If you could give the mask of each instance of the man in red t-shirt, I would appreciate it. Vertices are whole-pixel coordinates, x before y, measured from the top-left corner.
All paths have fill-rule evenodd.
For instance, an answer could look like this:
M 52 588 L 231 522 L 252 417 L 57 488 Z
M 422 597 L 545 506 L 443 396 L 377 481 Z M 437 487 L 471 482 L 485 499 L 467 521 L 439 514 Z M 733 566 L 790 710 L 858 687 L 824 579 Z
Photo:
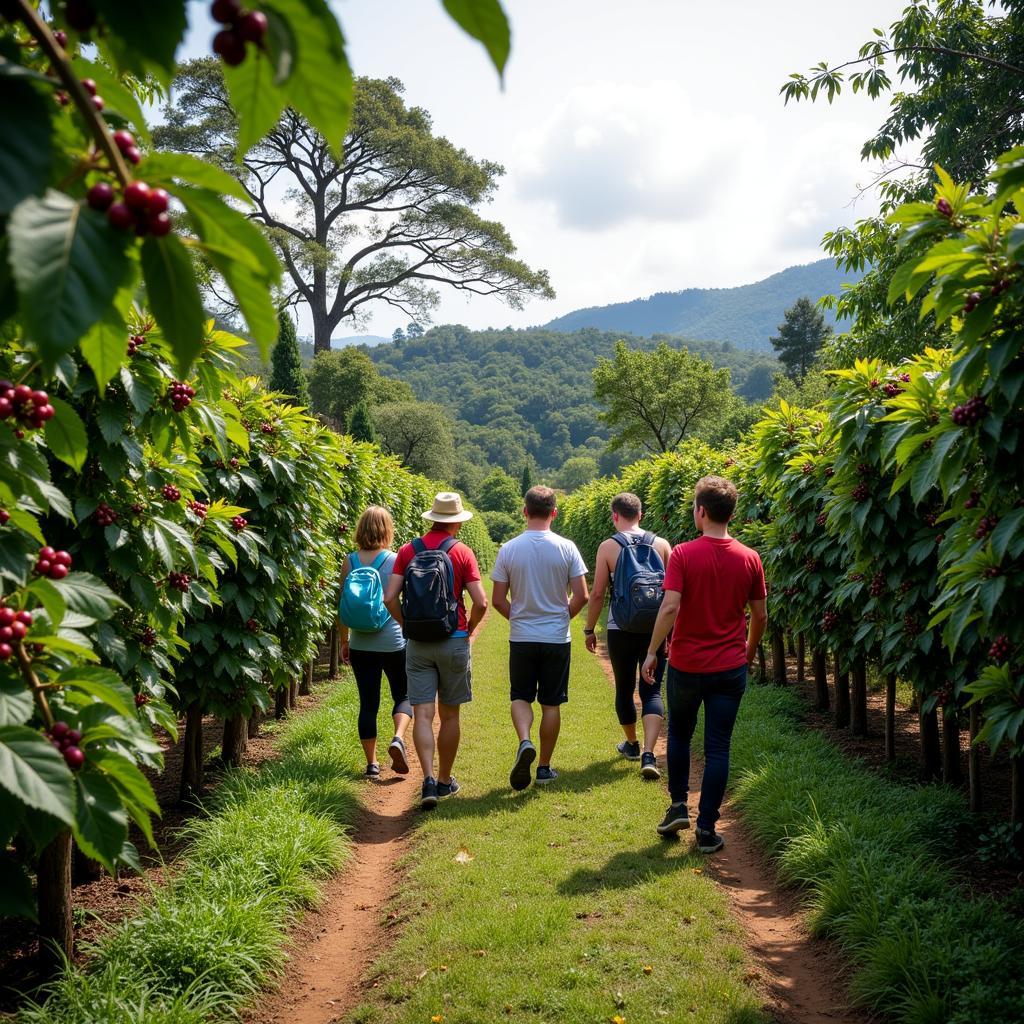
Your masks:
M 738 497 L 735 485 L 722 477 L 704 477 L 696 484 L 693 511 L 695 525 L 702 537 L 673 548 L 663 586 L 665 594 L 643 669 L 644 678 L 653 681 L 658 651 L 671 630 L 667 681 L 668 725 L 667 760 L 669 789 L 672 803 L 656 831 L 667 836 L 689 827 L 688 802 L 690 746 L 701 704 L 705 711 L 704 753 L 705 765 L 695 833 L 698 851 L 711 854 L 722 848 L 724 841 L 715 829 L 728 778 L 731 737 L 750 666 L 767 623 L 765 578 L 759 554 L 730 537 L 728 527 Z M 750 608 L 750 625 L 747 629 L 746 608 Z
M 460 740 L 459 707 L 472 699 L 470 639 L 482 620 L 487 608 L 487 599 L 474 551 L 463 543 L 455 543 L 447 552 L 453 571 L 453 591 L 458 603 L 457 628 L 447 638 L 435 641 L 408 639 L 406 649 L 406 669 L 409 700 L 414 713 L 413 739 L 424 777 L 420 806 L 427 809 L 437 806 L 438 799 L 458 793 L 459 784 L 451 774 Z M 459 494 L 445 492 L 436 495 L 432 508 L 422 516 L 434 525 L 421 539 L 426 550 L 434 550 L 458 534 L 462 524 L 474 514 L 464 509 Z M 384 597 L 385 603 L 392 616 L 403 625 L 400 595 L 405 582 L 405 573 L 416 552 L 411 542 L 399 549 Z M 436 778 L 433 772 L 435 745 L 433 727 L 435 709 L 440 721 L 437 739 L 438 770 Z M 463 590 L 470 594 L 472 609 L 467 617 Z

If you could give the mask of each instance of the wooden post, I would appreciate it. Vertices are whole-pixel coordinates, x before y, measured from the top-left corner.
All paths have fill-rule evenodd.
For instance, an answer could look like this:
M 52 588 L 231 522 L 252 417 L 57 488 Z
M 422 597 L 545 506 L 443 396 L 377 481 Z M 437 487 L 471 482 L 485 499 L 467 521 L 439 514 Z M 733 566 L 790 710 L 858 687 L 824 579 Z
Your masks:
M 340 657 L 340 632 L 337 621 L 330 631 L 328 636 L 329 648 L 329 678 L 333 680 L 339 677 Z
M 183 754 L 179 798 L 182 802 L 200 799 L 203 783 L 204 760 L 203 739 L 203 712 L 197 701 L 186 708 L 186 722 L 183 740 Z
M 40 968 L 47 977 L 54 974 L 63 966 L 63 957 L 69 958 L 73 955 L 74 937 L 71 898 L 72 839 L 70 831 L 64 830 L 47 845 L 39 856 L 37 868 L 37 904 L 40 942 L 39 953 Z
M 976 740 L 981 726 L 979 706 L 975 704 L 969 708 L 969 734 L 970 746 L 968 754 L 969 789 L 969 807 L 972 812 L 979 813 L 983 808 L 981 769 L 981 756 Z
M 851 668 L 851 676 L 852 690 L 850 728 L 853 735 L 862 736 L 868 736 L 867 709 L 867 670 L 865 661 L 863 657 L 858 657 Z
M 224 724 L 222 744 L 222 760 L 226 767 L 237 767 L 241 765 L 242 757 L 247 747 L 247 734 L 248 730 L 246 718 L 240 715 L 235 715 L 225 719 Z
M 815 647 L 812 652 L 812 669 L 815 683 L 816 701 L 817 710 L 824 711 L 830 710 L 830 697 L 827 676 L 827 654 L 824 648 Z
M 800 634 L 797 638 L 796 647 L 797 672 L 796 683 L 804 683 L 806 676 L 806 646 L 804 634 Z
M 834 660 L 835 692 L 836 690 L 834 721 L 837 728 L 845 728 L 849 726 L 851 718 L 850 672 L 842 667 L 839 655 L 835 653 Z
M 958 711 L 955 706 L 949 708 L 945 708 L 942 717 L 942 776 L 943 782 L 949 785 L 959 785 L 962 780 L 962 775 L 960 767 L 960 731 Z
M 887 761 L 894 761 L 896 757 L 895 746 L 895 723 L 896 689 L 897 679 L 895 674 L 891 673 L 886 676 L 885 707 L 885 756 Z
M 275 718 L 278 720 L 284 719 L 288 714 L 289 691 L 288 686 L 279 686 L 275 692 Z
M 920 741 L 919 760 L 921 781 L 931 781 L 938 778 L 941 773 L 941 753 L 939 731 L 936 708 L 928 712 L 919 709 Z
M 780 630 L 771 635 L 772 667 L 772 682 L 777 685 L 787 685 L 787 677 L 785 637 Z
M 314 664 L 312 658 L 304 667 L 303 677 L 300 683 L 298 692 L 299 696 L 309 696 L 311 693 L 312 682 L 313 678 Z

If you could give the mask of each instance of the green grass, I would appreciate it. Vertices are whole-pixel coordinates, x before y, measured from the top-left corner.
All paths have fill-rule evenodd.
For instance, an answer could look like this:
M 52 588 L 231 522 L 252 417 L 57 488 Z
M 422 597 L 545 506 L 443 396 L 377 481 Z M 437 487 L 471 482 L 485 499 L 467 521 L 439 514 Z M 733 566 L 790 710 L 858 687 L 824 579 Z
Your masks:
M 346 834 L 358 810 L 358 787 L 363 764 L 355 738 L 356 696 L 353 686 L 336 686 L 316 709 L 286 724 L 276 745 L 281 756 L 258 769 L 228 772 L 210 800 L 206 814 L 183 828 L 187 841 L 170 884 L 152 889 L 137 914 L 99 940 L 87 970 L 68 968 L 50 990 L 46 1003 L 21 1012 L 21 1024 L 135 1024 L 188 1024 L 232 1018 L 244 1002 L 280 976 L 287 954 L 286 930 L 303 910 L 318 903 L 320 882 L 341 867 L 346 851 Z
M 577 641 L 561 737 L 553 764 L 562 775 L 555 785 L 514 794 L 506 779 L 517 744 L 509 718 L 506 622 L 493 614 L 473 651 L 475 700 L 463 710 L 463 738 L 455 773 L 464 787 L 460 794 L 420 820 L 407 864 L 409 875 L 390 909 L 399 916 L 395 945 L 373 967 L 378 986 L 349 1019 L 364 1024 L 427 1022 L 441 1014 L 447 1024 L 478 1024 L 495 1021 L 591 1024 L 620 1015 L 629 1022 L 675 1021 L 744 1024 L 767 1021 L 759 996 L 745 981 L 745 956 L 724 895 L 701 870 L 706 862 L 692 850 L 692 840 L 665 842 L 654 832 L 668 802 L 663 786 L 642 782 L 636 765 L 621 761 L 613 747 L 622 736 L 613 710 L 613 693 L 598 662 Z M 463 849 L 472 860 L 456 860 Z
M 864 1006 L 902 1024 L 970 1023 L 1017 1024 L 1024 1019 L 1024 986 L 1019 965 L 1024 961 L 1024 923 L 991 897 L 973 900 L 957 882 L 950 863 L 957 857 L 960 833 L 973 828 L 959 794 L 940 786 L 910 787 L 889 781 L 845 756 L 825 738 L 802 727 L 800 698 L 781 687 L 749 687 L 733 738 L 733 797 L 758 840 L 776 861 L 782 878 L 804 887 L 812 930 L 836 939 L 853 965 L 850 993 Z

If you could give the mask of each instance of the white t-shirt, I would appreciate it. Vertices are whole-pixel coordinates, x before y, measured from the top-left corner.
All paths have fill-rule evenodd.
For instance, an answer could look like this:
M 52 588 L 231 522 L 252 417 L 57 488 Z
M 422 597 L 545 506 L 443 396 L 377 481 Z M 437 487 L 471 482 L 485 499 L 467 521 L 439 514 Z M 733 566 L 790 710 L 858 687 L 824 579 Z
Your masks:
M 511 601 L 510 638 L 511 642 L 567 643 L 571 640 L 568 595 L 569 581 L 586 574 L 586 566 L 578 549 L 572 541 L 549 530 L 527 530 L 501 546 L 490 578 L 496 582 L 508 583 Z

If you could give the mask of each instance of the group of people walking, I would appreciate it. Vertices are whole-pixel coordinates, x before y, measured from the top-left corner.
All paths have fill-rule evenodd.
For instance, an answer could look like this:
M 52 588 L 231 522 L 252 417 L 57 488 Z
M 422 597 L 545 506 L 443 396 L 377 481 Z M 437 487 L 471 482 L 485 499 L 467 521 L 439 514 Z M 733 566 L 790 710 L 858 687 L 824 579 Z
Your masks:
M 730 536 L 727 528 L 738 498 L 734 485 L 722 477 L 705 477 L 695 485 L 693 516 L 699 538 L 675 547 L 642 527 L 642 504 L 635 494 L 618 494 L 610 504 L 612 535 L 598 548 L 592 590 L 588 589 L 586 564 L 575 544 L 551 529 L 558 513 L 555 492 L 546 486 L 531 487 L 524 499 L 525 530 L 501 546 L 491 574 L 493 609 L 509 620 L 509 673 L 511 716 L 518 741 L 508 780 L 513 790 L 558 782 L 558 771 L 552 764 L 561 726 L 561 708 L 569 699 L 572 620 L 586 608 L 585 645 L 596 654 L 598 623 L 609 597 L 605 639 L 615 681 L 615 711 L 624 736 L 616 748 L 623 757 L 639 763 L 642 778 L 655 781 L 662 775 L 655 752 L 668 709 L 666 763 L 671 804 L 656 831 L 666 837 L 689 827 L 690 747 L 700 708 L 704 707 L 704 771 L 695 830 L 697 849 L 710 854 L 725 845 L 716 828 L 728 776 L 730 740 L 751 665 L 767 621 L 765 579 L 759 555 Z M 359 695 L 358 728 L 370 778 L 378 776 L 377 725 L 383 678 L 389 683 L 395 732 L 387 750 L 394 772 L 409 773 L 405 736 L 411 721 L 416 752 L 423 774 L 420 806 L 427 810 L 461 790 L 453 771 L 460 739 L 460 706 L 472 699 L 471 640 L 483 622 L 489 603 L 474 552 L 457 538 L 461 525 L 472 517 L 456 493 L 440 493 L 422 517 L 432 525 L 423 536 L 393 552 L 394 528 L 390 513 L 378 505 L 364 510 L 356 530 L 356 546 L 343 567 L 339 613 L 343 661 L 353 669 Z M 534 705 L 541 707 L 536 746 L 533 740 Z M 641 704 L 641 732 L 637 732 L 636 690 Z

